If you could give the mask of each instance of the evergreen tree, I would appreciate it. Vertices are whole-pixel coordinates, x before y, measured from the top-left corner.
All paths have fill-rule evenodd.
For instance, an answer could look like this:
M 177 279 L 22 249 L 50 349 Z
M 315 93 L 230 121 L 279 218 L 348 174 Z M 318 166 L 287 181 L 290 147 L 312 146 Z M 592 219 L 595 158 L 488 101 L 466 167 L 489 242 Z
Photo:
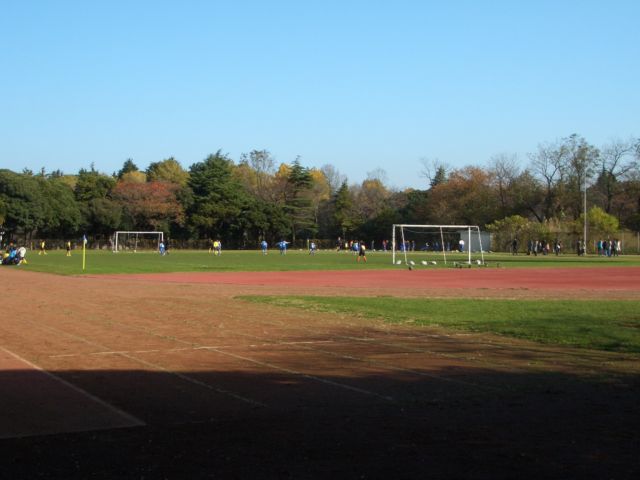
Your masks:
M 314 237 L 317 232 L 317 227 L 315 223 L 315 217 L 311 199 L 313 179 L 309 169 L 301 165 L 299 159 L 296 159 L 291 166 L 287 180 L 287 188 L 285 204 L 285 212 L 289 215 L 291 224 L 292 239 L 294 243 L 298 237 L 303 236 L 310 238 Z
M 251 209 L 251 202 L 245 191 L 233 173 L 233 161 L 219 151 L 214 154 L 210 155 L 202 162 L 196 163 L 190 167 L 190 175 L 188 184 L 192 192 L 191 203 L 188 212 L 189 224 L 192 230 L 198 234 L 200 238 L 208 238 L 219 237 L 236 243 L 241 241 L 248 226 L 247 218 Z

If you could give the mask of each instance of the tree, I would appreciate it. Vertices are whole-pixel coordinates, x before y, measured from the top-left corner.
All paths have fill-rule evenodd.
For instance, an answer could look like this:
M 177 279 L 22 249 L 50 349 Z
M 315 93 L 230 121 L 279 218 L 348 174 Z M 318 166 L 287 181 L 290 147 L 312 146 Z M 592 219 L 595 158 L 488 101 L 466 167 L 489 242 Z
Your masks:
M 530 222 L 525 218 L 519 215 L 511 215 L 500 220 L 496 220 L 486 226 L 486 229 L 494 234 L 494 244 L 499 246 L 503 251 L 508 251 L 514 239 L 517 240 L 520 245 L 525 241 L 524 234 L 531 229 L 528 227 Z
M 250 210 L 251 203 L 245 191 L 238 180 L 233 174 L 234 163 L 219 150 L 214 154 L 210 155 L 203 161 L 190 166 L 190 176 L 188 184 L 192 192 L 192 203 L 188 210 L 189 226 L 202 238 L 212 238 L 216 236 L 235 242 L 241 241 L 244 234 L 249 225 L 244 218 Z
M 180 188 L 179 185 L 167 182 L 159 182 L 138 183 L 120 181 L 113 190 L 113 199 L 121 205 L 126 221 L 126 229 L 155 230 L 168 231 L 171 224 L 181 225 L 184 220 L 184 212 L 182 206 L 177 198 L 177 193 Z
M 589 209 L 587 213 L 587 220 L 590 230 L 597 232 L 604 235 L 611 235 L 616 233 L 619 228 L 619 222 L 617 218 L 607 213 L 599 207 L 594 206 Z M 574 223 L 574 232 L 581 232 L 584 224 L 584 214 L 581 214 L 579 218 Z
M 491 158 L 490 163 L 490 170 L 494 181 L 494 185 L 497 191 L 502 216 L 506 216 L 509 212 L 513 210 L 513 196 L 511 190 L 514 183 L 519 174 L 519 169 L 516 155 L 500 154 Z
M 568 153 L 565 145 L 556 143 L 552 144 L 543 144 L 538 146 L 538 151 L 534 154 L 530 154 L 531 164 L 530 168 L 532 173 L 542 179 L 545 188 L 543 212 L 542 219 L 551 218 L 560 213 L 561 207 L 558 202 L 560 195 L 564 173 L 567 169 L 567 159 Z
M 35 177 L 31 174 L 19 174 L 6 170 L 0 170 L 0 201 L 4 206 L 4 223 L 8 230 L 15 232 L 24 232 L 27 237 L 31 237 L 36 231 L 44 225 L 46 201 Z
M 0 227 L 4 224 L 6 216 L 6 205 L 3 199 L 1 197 L 0 200 Z
M 353 215 L 353 199 L 346 181 L 345 179 L 333 198 L 333 219 L 337 234 L 343 238 L 346 238 L 348 233 L 350 233 L 354 226 Z
M 422 177 L 426 178 L 429 183 L 429 187 L 433 188 L 447 181 L 447 177 L 450 167 L 446 164 L 438 159 L 432 159 L 422 158 L 421 161 L 423 168 L 420 173 Z
M 136 172 L 140 170 L 138 168 L 131 158 L 129 158 L 124 162 L 123 166 L 117 175 L 118 179 L 121 179 L 123 175 L 124 175 L 131 172 Z
M 330 194 L 334 195 L 345 181 L 347 181 L 347 177 L 339 172 L 339 170 L 334 166 L 330 164 L 325 164 L 319 169 L 323 173 L 330 188 Z
M 478 167 L 468 166 L 464 168 L 452 171 L 447 182 L 430 189 L 429 200 L 434 222 L 441 224 L 460 224 L 483 225 L 492 221 L 498 216 L 499 205 L 492 184 L 491 176 L 489 172 Z
M 115 187 L 116 181 L 113 177 L 99 173 L 92 168 L 91 170 L 80 169 L 75 188 L 75 195 L 77 200 L 82 202 L 98 198 L 106 198 L 114 187 Z
M 294 244 L 298 236 L 314 237 L 317 232 L 317 227 L 312 202 L 312 193 L 313 178 L 308 168 L 302 166 L 298 157 L 290 167 L 285 195 L 285 211 L 289 217 L 291 222 L 291 227 L 292 239 Z
M 638 170 L 638 160 L 634 155 L 636 148 L 636 143 L 632 140 L 623 141 L 621 140 L 613 140 L 602 148 L 600 152 L 600 164 L 599 175 L 595 185 L 595 191 L 599 193 L 603 199 L 602 203 L 605 211 L 611 213 L 615 197 L 621 194 L 620 181 L 629 173 Z
M 186 186 L 188 181 L 189 176 L 188 172 L 184 170 L 178 161 L 173 157 L 157 162 L 152 162 L 146 170 L 147 178 L 148 182 L 161 181 L 177 184 L 182 187 Z
M 75 188 L 75 197 L 80 204 L 84 228 L 95 235 L 100 235 L 109 236 L 119 227 L 122 216 L 122 209 L 120 205 L 114 202 L 111 198 L 111 193 L 116 184 L 115 178 L 97 172 L 92 166 L 90 170 L 81 169 L 78 175 Z
M 320 211 L 321 207 L 327 204 L 331 196 L 331 188 L 324 173 L 320 170 L 316 169 L 310 169 L 309 171 L 312 181 L 310 188 L 311 207 L 313 212 L 314 225 L 319 229 Z
M 269 201 L 273 202 L 275 198 L 273 187 L 275 167 L 275 161 L 268 150 L 254 150 L 247 154 L 241 154 L 240 168 L 245 167 L 246 172 L 243 176 L 245 185 L 250 192 L 256 197 L 264 201 Z
M 362 224 L 374 218 L 387 207 L 387 203 L 390 193 L 381 181 L 377 179 L 368 179 L 363 181 L 359 188 L 355 192 L 354 212 L 358 218 L 358 223 Z
M 40 227 L 38 232 L 41 236 L 69 238 L 71 236 L 77 234 L 82 223 L 82 216 L 80 207 L 75 198 L 73 189 L 59 177 L 37 177 L 37 181 L 44 200 L 44 214 L 43 223 Z
M 121 175 L 119 178 L 119 183 L 137 183 L 141 184 L 147 182 L 147 177 L 145 173 L 140 171 L 131 171 Z
M 574 134 L 564 140 L 565 148 L 568 154 L 567 169 L 565 173 L 566 184 L 565 188 L 566 198 L 564 201 L 565 210 L 571 213 L 573 218 L 578 218 L 583 210 L 583 196 L 589 180 L 593 175 L 595 167 L 598 161 L 599 153 L 598 149 L 587 143 L 585 139 L 575 134 Z
M 545 192 L 543 188 L 529 170 L 525 170 L 512 180 L 509 190 L 509 194 L 512 202 L 512 207 L 509 213 L 524 216 L 528 218 L 534 218 L 540 223 L 544 221 Z

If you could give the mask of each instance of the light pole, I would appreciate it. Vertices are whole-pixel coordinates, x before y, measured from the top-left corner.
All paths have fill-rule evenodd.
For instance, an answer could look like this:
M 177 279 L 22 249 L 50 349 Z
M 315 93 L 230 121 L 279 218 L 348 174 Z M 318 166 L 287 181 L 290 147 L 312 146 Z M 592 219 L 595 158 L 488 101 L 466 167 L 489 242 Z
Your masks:
M 584 174 L 583 187 L 583 215 L 584 219 L 583 230 L 583 236 L 585 255 L 587 254 L 587 244 L 588 246 L 587 239 L 587 184 L 586 180 L 587 176 L 585 170 Z

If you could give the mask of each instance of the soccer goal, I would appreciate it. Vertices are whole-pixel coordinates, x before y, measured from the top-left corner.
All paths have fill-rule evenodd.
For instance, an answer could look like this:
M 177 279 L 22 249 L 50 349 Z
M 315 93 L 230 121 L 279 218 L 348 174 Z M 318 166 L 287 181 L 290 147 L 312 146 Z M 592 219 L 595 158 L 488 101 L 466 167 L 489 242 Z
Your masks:
M 113 251 L 117 253 L 123 251 L 137 252 L 139 250 L 158 250 L 161 242 L 164 242 L 164 233 L 156 231 L 117 231 L 114 233 L 113 244 Z
M 472 263 L 471 256 L 472 252 L 480 252 L 480 262 L 484 265 L 484 250 L 482 244 L 482 237 L 479 226 L 467 225 L 424 225 L 394 224 L 392 232 L 392 261 L 396 265 L 396 255 L 403 255 L 405 264 L 409 264 L 407 252 L 426 252 L 441 253 L 446 266 L 448 254 L 450 260 L 453 252 L 466 253 L 468 265 Z

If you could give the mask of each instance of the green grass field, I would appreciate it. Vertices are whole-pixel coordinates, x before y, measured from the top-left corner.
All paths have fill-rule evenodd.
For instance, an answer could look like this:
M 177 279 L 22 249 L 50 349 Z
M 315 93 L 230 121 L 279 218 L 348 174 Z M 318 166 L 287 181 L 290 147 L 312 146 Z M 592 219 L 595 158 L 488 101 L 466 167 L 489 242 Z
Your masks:
M 312 257 L 305 251 L 290 250 L 285 257 L 272 249 L 266 257 L 256 250 L 246 251 L 225 251 L 220 257 L 216 257 L 205 251 L 172 250 L 170 254 L 163 257 L 154 252 L 124 252 L 116 254 L 108 251 L 88 250 L 86 256 L 86 270 L 82 271 L 82 252 L 76 249 L 70 257 L 66 257 L 63 250 L 49 251 L 46 256 L 39 256 L 36 251 L 30 251 L 27 256 L 28 264 L 17 267 L 35 271 L 67 275 L 133 273 L 254 271 L 335 270 L 388 269 L 405 269 L 405 265 L 392 265 L 391 253 L 369 252 L 367 265 L 356 263 L 356 257 L 349 253 L 329 251 L 321 251 Z M 505 268 L 514 267 L 557 267 L 640 266 L 640 257 L 635 255 L 607 258 L 593 256 L 579 257 L 574 255 L 552 256 L 514 256 L 502 254 L 484 254 L 489 269 L 498 266 Z M 409 253 L 408 258 L 416 262 L 416 268 L 450 268 L 454 262 L 467 262 L 466 254 L 452 253 L 447 255 L 448 265 L 444 265 L 442 255 L 422 252 Z M 419 263 L 424 260 L 437 262 L 436 266 L 431 265 L 424 267 Z M 480 259 L 479 255 L 472 255 L 472 259 Z M 404 260 L 403 255 L 396 258 Z
M 543 343 L 583 348 L 640 354 L 640 301 L 547 300 L 458 299 L 427 299 L 380 297 L 367 298 L 355 297 L 275 296 L 241 297 L 246 300 L 306 310 L 384 319 L 388 323 L 422 326 L 435 326 L 449 329 L 498 334 Z

